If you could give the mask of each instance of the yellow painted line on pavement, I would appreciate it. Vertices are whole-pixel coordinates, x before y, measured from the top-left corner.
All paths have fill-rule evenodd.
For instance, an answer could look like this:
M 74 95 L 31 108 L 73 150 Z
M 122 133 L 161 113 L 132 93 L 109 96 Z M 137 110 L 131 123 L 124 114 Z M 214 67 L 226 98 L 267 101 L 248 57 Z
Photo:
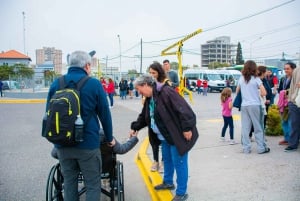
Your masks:
M 211 119 L 205 121 L 212 122 L 223 122 L 223 118 L 214 118 L 216 119 Z M 240 120 L 240 115 L 234 114 L 236 115 L 232 115 L 234 121 Z
M 141 145 L 141 147 L 137 154 L 135 161 L 138 167 L 148 190 L 150 194 L 151 198 L 152 201 L 160 201 L 171 200 L 173 196 L 170 190 L 166 190 L 156 191 L 153 186 L 155 186 L 162 183 L 163 180 L 161 176 L 158 172 L 151 172 L 150 168 L 152 163 L 147 154 L 147 150 L 149 145 L 149 140 L 147 136 Z
M 0 104 L 25 104 L 40 103 L 46 103 L 46 99 L 0 99 Z

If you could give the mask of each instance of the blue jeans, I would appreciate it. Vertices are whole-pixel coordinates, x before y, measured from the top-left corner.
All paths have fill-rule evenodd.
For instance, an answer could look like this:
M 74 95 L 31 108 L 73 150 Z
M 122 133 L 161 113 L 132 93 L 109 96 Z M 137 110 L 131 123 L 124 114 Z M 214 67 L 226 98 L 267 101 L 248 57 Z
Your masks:
M 110 102 L 110 106 L 113 106 L 114 101 L 113 100 L 114 93 L 109 93 L 108 95 Z
M 288 103 L 289 111 L 289 117 L 291 125 L 291 129 L 289 141 L 289 147 L 296 148 L 298 148 L 300 135 L 300 126 L 299 122 L 300 116 L 300 108 L 297 107 L 294 103 L 290 102 Z
M 162 155 L 164 162 L 164 175 L 163 182 L 167 184 L 173 184 L 174 169 L 176 171 L 177 180 L 176 178 L 177 187 L 176 190 L 176 195 L 183 195 L 185 194 L 187 190 L 188 174 L 188 153 L 185 154 L 181 156 L 178 152 L 176 147 L 173 145 L 168 144 L 165 140 L 161 140 L 162 146 Z
M 121 92 L 120 90 L 120 96 L 122 99 L 126 99 L 127 91 L 126 90 L 122 90 Z
M 288 117 L 288 119 L 286 121 L 282 119 L 281 123 L 284 135 L 284 139 L 285 141 L 289 141 L 290 135 L 290 129 L 291 131 L 290 127 L 291 129 L 290 117 Z
M 234 132 L 233 120 L 232 116 L 228 117 L 227 116 L 223 116 L 224 124 L 223 129 L 222 127 L 222 132 L 221 136 L 224 137 L 225 137 L 225 135 L 228 125 L 229 127 L 230 139 L 232 140 L 234 139 L 234 135 L 233 130 Z
M 201 94 L 203 91 L 201 87 L 198 87 L 198 91 L 197 89 L 198 94 Z

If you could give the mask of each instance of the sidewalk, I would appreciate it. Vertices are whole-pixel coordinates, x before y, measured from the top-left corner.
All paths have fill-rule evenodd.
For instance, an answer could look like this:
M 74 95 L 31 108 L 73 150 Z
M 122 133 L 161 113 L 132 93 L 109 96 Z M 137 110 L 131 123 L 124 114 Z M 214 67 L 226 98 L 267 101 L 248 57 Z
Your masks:
M 195 146 L 189 153 L 189 180 L 188 187 L 189 201 L 292 201 L 298 201 L 300 197 L 300 149 L 292 153 L 283 152 L 285 146 L 279 146 L 278 142 L 282 137 L 267 137 L 267 143 L 271 150 L 268 154 L 256 154 L 256 142 L 252 143 L 252 154 L 243 154 L 240 142 L 240 129 L 239 111 L 234 110 L 235 119 L 234 123 L 235 129 L 235 140 L 240 144 L 230 145 L 226 142 L 220 142 L 220 132 L 223 125 L 223 121 L 220 114 L 219 93 L 209 93 L 207 97 L 194 95 L 194 102 L 192 106 L 197 116 L 197 125 L 199 133 L 199 138 Z M 6 138 L 6 143 L 2 142 L 1 175 L 6 175 L 2 180 L 2 187 L 3 199 L 6 195 L 11 200 L 29 200 L 43 200 L 44 196 L 46 175 L 55 161 L 49 161 L 49 152 L 51 145 L 40 137 L 40 123 L 44 108 L 44 104 L 28 104 L 25 110 L 23 105 L 2 105 L 2 111 L 8 115 L 2 121 L 1 135 Z M 118 159 L 124 163 L 124 169 L 125 197 L 127 201 L 148 201 L 155 200 L 150 192 L 151 185 L 147 187 L 135 160 L 137 154 L 143 147 L 147 134 L 147 128 L 139 132 L 140 141 L 136 147 L 125 155 L 118 155 Z M 118 140 L 126 140 L 130 129 L 130 123 L 136 119 L 142 107 L 141 99 L 133 99 L 121 100 L 115 96 L 115 107 L 111 110 L 114 123 L 114 133 Z M 152 149 L 148 146 L 145 150 L 148 160 L 152 160 Z M 0 102 L 4 100 L 18 100 L 20 99 L 0 98 Z M 18 122 L 18 126 L 12 126 L 10 122 Z M 17 142 L 19 147 L 10 146 Z M 22 195 L 17 192 L 29 192 Z M 36 146 L 29 146 L 32 142 Z M 33 186 L 34 191 L 30 194 Z M 33 112 L 28 116 L 29 111 Z M 22 172 L 18 167 L 22 168 Z
M 300 175 L 299 171 L 300 163 L 300 149 L 292 153 L 286 153 L 283 146 L 278 145 L 279 140 L 283 137 L 266 137 L 267 143 L 271 150 L 269 154 L 256 154 L 256 143 L 252 142 L 252 154 L 243 154 L 241 143 L 239 112 L 234 111 L 235 121 L 234 121 L 236 145 L 229 145 L 229 142 L 220 142 L 220 132 L 223 125 L 223 120 L 220 115 L 213 115 L 216 113 L 220 113 L 219 108 L 213 109 L 205 107 L 201 107 L 201 105 L 207 105 L 207 99 L 194 95 L 194 103 L 192 106 L 198 118 L 197 125 L 199 132 L 199 138 L 197 143 L 189 154 L 189 179 L 188 188 L 189 200 L 202 201 L 238 201 L 242 200 L 261 201 L 296 201 L 300 200 Z M 132 109 L 136 111 L 140 111 L 141 105 L 139 108 L 140 100 L 127 100 L 125 101 L 117 100 L 116 104 Z M 219 98 L 219 94 L 210 94 L 208 98 L 211 105 L 218 105 Z M 148 156 L 152 161 L 152 150 L 148 146 Z M 213 114 L 212 117 L 207 118 L 206 114 Z M 229 134 L 226 133 L 227 139 Z

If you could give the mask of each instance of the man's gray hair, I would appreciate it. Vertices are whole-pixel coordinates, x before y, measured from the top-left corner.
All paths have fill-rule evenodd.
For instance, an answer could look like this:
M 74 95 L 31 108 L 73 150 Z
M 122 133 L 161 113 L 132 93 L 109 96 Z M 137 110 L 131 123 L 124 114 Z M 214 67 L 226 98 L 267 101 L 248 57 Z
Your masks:
M 145 74 L 143 75 L 141 75 L 135 79 L 134 83 L 133 83 L 135 87 L 138 86 L 142 86 L 146 84 L 150 86 L 154 86 L 153 85 L 155 81 L 154 79 L 151 75 Z
M 91 56 L 86 52 L 82 51 L 76 51 L 72 53 L 69 58 L 69 64 L 70 66 L 74 66 L 84 68 L 86 64 L 91 64 L 92 60 Z

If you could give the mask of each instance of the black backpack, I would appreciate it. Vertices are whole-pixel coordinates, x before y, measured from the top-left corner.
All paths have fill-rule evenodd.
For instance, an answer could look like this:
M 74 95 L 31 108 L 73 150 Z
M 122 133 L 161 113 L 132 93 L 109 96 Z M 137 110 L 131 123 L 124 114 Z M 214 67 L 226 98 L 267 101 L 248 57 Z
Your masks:
M 79 114 L 80 116 L 80 90 L 85 83 L 90 77 L 86 76 L 80 79 L 77 83 L 71 82 L 70 85 L 66 85 L 64 80 L 64 76 L 59 78 L 59 83 L 60 89 L 56 91 L 54 95 L 52 96 L 50 100 L 48 109 L 46 113 L 46 119 L 44 123 L 43 121 L 45 127 L 43 132 L 43 136 L 49 141 L 55 144 L 66 146 L 73 146 L 77 144 L 74 133 L 75 129 L 75 122 Z M 73 86 L 75 88 L 70 88 Z

